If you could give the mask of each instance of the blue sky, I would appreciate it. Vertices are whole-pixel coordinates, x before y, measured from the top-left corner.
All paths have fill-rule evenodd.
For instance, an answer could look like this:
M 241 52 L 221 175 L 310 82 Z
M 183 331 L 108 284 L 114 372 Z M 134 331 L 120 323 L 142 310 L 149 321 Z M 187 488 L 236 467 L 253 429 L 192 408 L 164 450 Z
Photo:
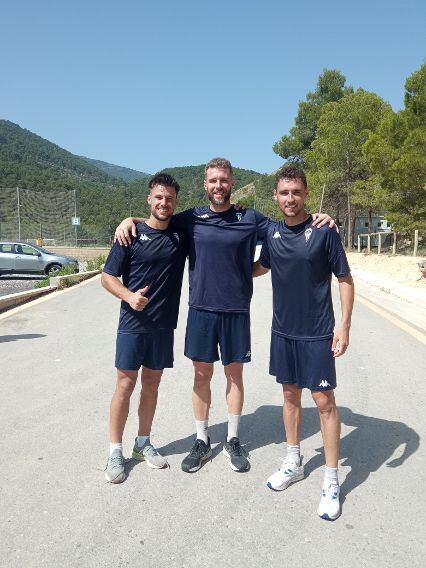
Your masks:
M 0 59 L 1 63 L 0 117 L 13 121 L 75 153 L 152 173 L 165 167 L 200 164 L 217 155 L 225 156 L 236 166 L 268 173 L 280 166 L 283 160 L 273 153 L 272 146 L 293 124 L 299 102 L 314 86 L 323 68 L 337 68 L 346 75 L 348 84 L 376 92 L 398 110 L 403 105 L 404 80 L 423 63 L 425 56 L 424 27 L 426 12 L 424 1 L 360 0 L 356 2 L 300 0 L 293 2 L 273 0 L 182 0 L 178 1 L 114 0 L 16 0 L 1 3 Z

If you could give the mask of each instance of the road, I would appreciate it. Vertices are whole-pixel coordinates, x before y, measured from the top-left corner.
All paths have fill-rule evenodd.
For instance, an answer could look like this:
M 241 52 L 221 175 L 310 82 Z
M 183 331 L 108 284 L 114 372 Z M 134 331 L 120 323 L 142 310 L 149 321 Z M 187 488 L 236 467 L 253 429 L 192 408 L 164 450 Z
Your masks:
M 280 389 L 267 373 L 271 299 L 269 275 L 256 280 L 252 310 L 253 362 L 245 368 L 246 400 L 240 435 L 251 455 L 252 470 L 245 474 L 233 473 L 220 450 L 227 429 L 223 374 L 218 365 L 214 375 L 210 433 L 214 448 L 213 459 L 194 475 L 181 472 L 180 461 L 191 446 L 194 427 L 191 406 L 191 363 L 182 356 L 187 298 L 185 285 L 175 349 L 175 369 L 165 372 L 152 434 L 153 441 L 168 457 L 170 469 L 153 471 L 143 463 L 134 466 L 130 461 L 127 481 L 118 487 L 105 483 L 103 475 L 108 450 L 107 429 L 108 407 L 114 384 L 114 344 L 119 302 L 100 288 L 99 278 L 42 299 L 0 319 L 1 401 L 0 540 L 2 565 L 10 567 L 118 567 L 125 566 L 162 567 L 280 567 L 286 564 L 335 567 L 422 567 L 426 550 L 424 535 L 425 453 L 426 416 L 425 409 L 426 344 L 358 301 L 355 306 L 350 349 L 338 362 L 338 388 L 336 392 L 342 418 L 340 477 L 344 499 L 342 516 L 334 524 L 317 518 L 316 512 L 322 480 L 322 459 L 318 417 L 307 392 L 304 397 L 303 449 L 307 478 L 279 494 L 265 488 L 265 480 L 278 466 L 283 455 Z M 125 454 L 130 454 L 136 429 L 135 397 L 124 438 Z

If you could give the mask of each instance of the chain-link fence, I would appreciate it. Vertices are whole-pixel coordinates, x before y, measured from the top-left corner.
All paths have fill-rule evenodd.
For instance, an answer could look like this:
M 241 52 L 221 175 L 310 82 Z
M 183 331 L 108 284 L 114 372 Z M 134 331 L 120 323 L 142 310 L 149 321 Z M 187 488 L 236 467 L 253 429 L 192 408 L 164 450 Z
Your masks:
M 68 246 L 77 244 L 77 228 L 72 225 L 76 210 L 75 191 L 52 192 L 54 191 L 44 192 L 18 188 L 0 188 L 0 240 L 10 239 L 31 242 L 38 242 L 57 246 L 62 245 Z

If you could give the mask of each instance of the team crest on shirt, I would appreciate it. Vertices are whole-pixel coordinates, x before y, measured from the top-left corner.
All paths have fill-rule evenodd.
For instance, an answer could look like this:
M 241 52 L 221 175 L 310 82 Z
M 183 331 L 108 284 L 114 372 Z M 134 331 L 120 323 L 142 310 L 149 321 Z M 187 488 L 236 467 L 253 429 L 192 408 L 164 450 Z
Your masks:
M 236 215 L 236 216 L 239 222 L 240 220 L 241 222 L 242 217 L 242 213 L 241 212 L 237 212 Z
M 281 236 L 279 232 L 280 231 L 276 231 L 273 236 L 274 240 L 275 239 L 281 238 Z
M 306 242 L 308 242 L 312 234 L 312 228 L 307 228 L 305 231 L 305 238 Z
M 139 240 L 144 241 L 151 241 L 151 240 L 146 234 L 142 233 L 139 238 Z

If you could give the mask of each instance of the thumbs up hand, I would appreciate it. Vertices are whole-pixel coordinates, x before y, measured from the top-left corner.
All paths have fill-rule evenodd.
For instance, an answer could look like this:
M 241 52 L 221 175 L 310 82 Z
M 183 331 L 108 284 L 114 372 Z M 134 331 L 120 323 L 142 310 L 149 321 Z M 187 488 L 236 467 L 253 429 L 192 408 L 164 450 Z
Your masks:
M 145 286 L 145 287 L 135 292 L 131 292 L 128 300 L 127 300 L 129 304 L 134 310 L 138 311 L 142 311 L 146 306 L 149 300 L 145 295 L 149 287 L 150 286 Z

